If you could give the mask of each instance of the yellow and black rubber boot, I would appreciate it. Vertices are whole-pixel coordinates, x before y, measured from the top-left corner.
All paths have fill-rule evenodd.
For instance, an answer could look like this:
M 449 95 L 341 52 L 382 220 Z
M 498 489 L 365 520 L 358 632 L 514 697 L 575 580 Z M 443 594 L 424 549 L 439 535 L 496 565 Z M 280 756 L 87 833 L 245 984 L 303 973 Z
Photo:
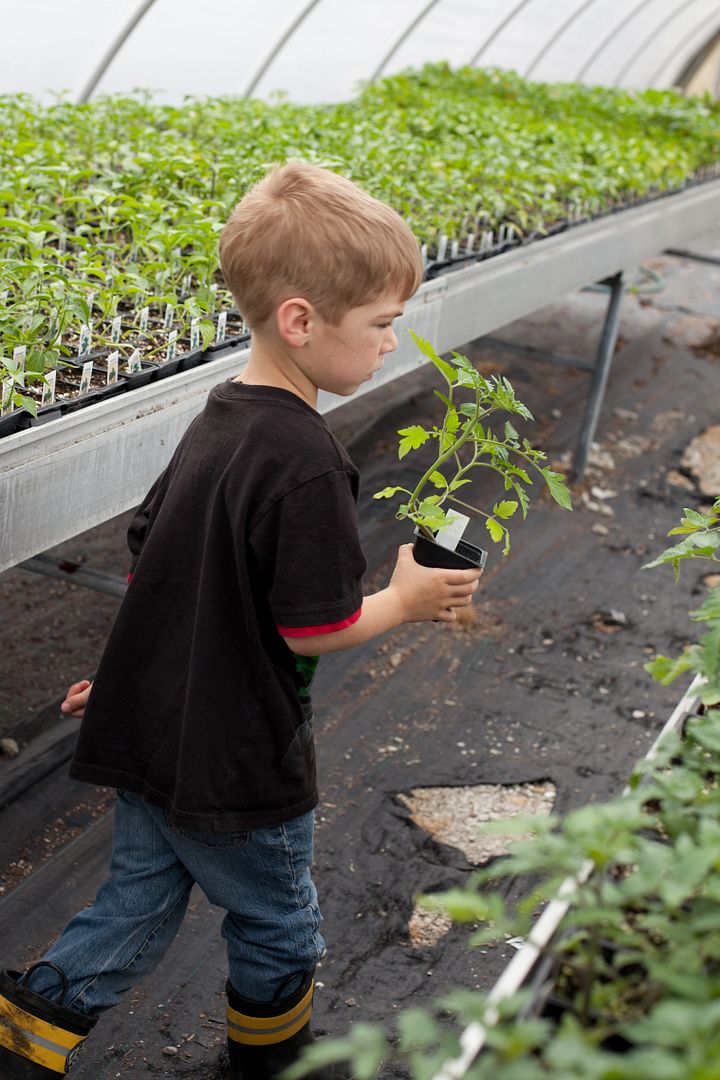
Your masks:
M 4 1080 L 43 1080 L 67 1074 L 81 1046 L 96 1020 L 64 1006 L 54 1003 L 24 987 L 22 982 L 33 969 L 41 965 L 52 967 L 58 974 L 66 990 L 67 981 L 61 969 L 45 962 L 39 962 L 23 976 L 14 971 L 0 971 L 0 1077 Z
M 227 1014 L 228 1049 L 231 1080 L 273 1080 L 298 1059 L 303 1049 L 315 1041 L 310 1028 L 314 988 L 314 971 L 304 974 L 300 987 L 291 994 L 269 1003 L 263 1003 L 240 997 L 228 981 L 227 986 L 228 1005 Z M 352 1080 L 351 1073 L 343 1066 L 337 1064 L 323 1067 L 308 1074 L 307 1080 Z

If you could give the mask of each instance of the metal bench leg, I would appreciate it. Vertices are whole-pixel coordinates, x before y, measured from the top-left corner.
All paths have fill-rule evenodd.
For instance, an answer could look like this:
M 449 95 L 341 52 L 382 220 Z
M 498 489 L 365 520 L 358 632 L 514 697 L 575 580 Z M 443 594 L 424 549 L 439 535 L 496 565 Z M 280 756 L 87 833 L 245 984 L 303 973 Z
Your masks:
M 573 466 L 573 477 L 577 482 L 583 478 L 589 452 L 596 430 L 618 334 L 622 299 L 624 292 L 623 274 L 621 272 L 608 280 L 611 289 L 609 302 L 598 348 L 586 410 L 577 445 Z

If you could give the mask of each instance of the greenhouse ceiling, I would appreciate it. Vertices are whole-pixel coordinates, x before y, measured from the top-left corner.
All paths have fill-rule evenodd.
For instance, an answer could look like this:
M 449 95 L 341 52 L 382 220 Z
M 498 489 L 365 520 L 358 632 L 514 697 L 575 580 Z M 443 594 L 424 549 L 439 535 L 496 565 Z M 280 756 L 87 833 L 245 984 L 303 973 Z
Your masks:
M 45 98 L 62 91 L 75 101 L 101 94 L 149 87 L 161 101 L 180 101 L 184 95 L 246 95 L 266 97 L 282 91 L 298 102 L 338 101 L 351 96 L 359 82 L 434 60 L 510 68 L 537 80 L 584 82 L 638 88 L 682 85 L 709 58 L 712 74 L 699 86 L 717 95 L 720 46 L 720 3 L 715 0 L 363 0 L 358 5 L 338 0 L 207 0 L 201 5 L 187 0 L 5 0 L 0 53 L 0 93 L 27 92 Z

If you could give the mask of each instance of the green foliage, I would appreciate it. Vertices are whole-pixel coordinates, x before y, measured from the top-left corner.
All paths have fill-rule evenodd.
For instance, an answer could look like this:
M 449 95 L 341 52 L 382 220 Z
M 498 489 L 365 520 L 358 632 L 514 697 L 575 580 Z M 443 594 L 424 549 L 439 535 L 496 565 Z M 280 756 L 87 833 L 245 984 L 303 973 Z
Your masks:
M 181 340 L 193 315 L 200 315 L 205 346 L 212 335 L 212 315 L 232 304 L 218 269 L 217 235 L 231 208 L 272 162 L 299 159 L 329 165 L 399 210 L 434 257 L 441 234 L 459 239 L 503 226 L 519 237 L 543 235 L 556 223 L 595 214 L 652 193 L 673 190 L 716 165 L 720 143 L 717 105 L 665 91 L 632 93 L 604 88 L 529 83 L 512 73 L 434 64 L 369 85 L 352 101 L 330 106 L 297 106 L 285 101 L 267 103 L 232 98 L 188 100 L 180 106 L 154 104 L 150 95 L 105 97 L 83 106 L 60 100 L 46 107 L 27 95 L 0 96 L 0 379 L 12 381 L 14 394 L 24 395 L 8 365 L 17 344 L 28 346 L 28 370 L 41 374 L 75 351 L 77 328 L 92 319 L 94 344 L 108 349 L 113 316 L 123 316 L 119 350 L 124 361 L 137 346 L 143 354 L 161 358 L 165 342 L 157 325 L 168 302 L 176 309 L 173 327 Z M 149 305 L 152 322 L 146 334 L 138 333 L 137 315 Z
M 655 679 L 666 685 L 682 674 L 689 671 L 701 676 L 704 681 L 699 693 L 703 704 L 709 706 L 720 704 L 720 585 L 709 589 L 701 607 L 689 613 L 693 620 L 707 623 L 708 630 L 697 643 L 690 646 L 678 657 L 672 658 L 660 655 L 644 666 Z M 680 575 L 680 564 L 687 559 L 701 559 L 720 566 L 720 497 L 707 514 L 685 508 L 680 524 L 671 530 L 668 535 L 683 535 L 686 539 L 667 549 L 658 557 L 646 565 L 647 569 L 667 564 L 672 566 L 677 582 Z
M 510 535 L 506 522 L 520 507 L 525 518 L 530 501 L 527 489 L 533 484 L 528 471 L 533 470 L 542 478 L 555 502 L 567 509 L 572 509 L 570 495 L 562 475 L 543 465 L 546 455 L 521 437 L 509 421 L 504 422 L 501 435 L 494 434 L 489 423 L 496 413 L 509 413 L 532 420 L 531 412 L 517 398 L 509 381 L 500 376 L 486 378 L 477 372 L 468 358 L 454 352 L 450 361 L 440 358 L 430 343 L 410 331 L 410 335 L 421 352 L 431 360 L 447 384 L 447 393 L 434 392 L 444 406 L 443 421 L 429 429 L 415 424 L 401 429 L 398 456 L 400 460 L 434 440 L 436 456 L 412 490 L 401 486 L 386 487 L 373 495 L 377 499 L 392 498 L 400 492 L 409 498 L 398 507 L 396 518 L 412 520 L 428 537 L 455 519 L 445 504 L 457 505 L 481 515 L 492 540 L 503 543 L 503 555 L 509 551 Z M 472 482 L 472 469 L 489 468 L 501 477 L 505 489 L 517 498 L 496 501 L 490 513 L 468 503 L 455 494 L 460 488 Z M 427 495 L 428 486 L 435 488 L 440 494 Z

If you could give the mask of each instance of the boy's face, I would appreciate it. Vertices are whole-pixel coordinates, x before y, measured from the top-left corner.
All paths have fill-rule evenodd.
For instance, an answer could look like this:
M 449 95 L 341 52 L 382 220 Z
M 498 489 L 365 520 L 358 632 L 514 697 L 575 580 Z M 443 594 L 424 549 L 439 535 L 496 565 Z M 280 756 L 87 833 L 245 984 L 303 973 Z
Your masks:
M 382 368 L 385 355 L 395 349 L 398 343 L 393 328 L 393 321 L 404 313 L 405 302 L 394 293 L 385 293 L 373 302 L 351 309 L 336 327 L 316 317 L 308 351 L 302 363 L 306 374 L 318 388 L 343 396 L 350 395 Z

